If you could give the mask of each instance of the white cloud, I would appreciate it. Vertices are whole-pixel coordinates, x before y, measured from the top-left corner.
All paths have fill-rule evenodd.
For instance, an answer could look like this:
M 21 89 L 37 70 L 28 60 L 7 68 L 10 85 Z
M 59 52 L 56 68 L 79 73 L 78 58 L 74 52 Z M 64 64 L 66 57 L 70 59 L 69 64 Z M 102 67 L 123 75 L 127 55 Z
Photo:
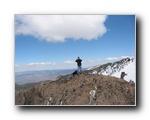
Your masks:
M 53 62 L 42 62 L 38 63 L 29 63 L 28 65 L 32 66 L 35 65 L 55 65 L 57 63 Z
M 45 40 L 49 42 L 64 42 L 66 38 L 72 38 L 75 40 L 82 39 L 89 40 L 96 39 L 99 37 L 103 36 L 103 34 L 105 34 L 107 30 L 104 23 L 107 17 L 106 15 L 15 15 L 15 34 L 17 35 L 21 34 L 26 35 L 30 35 L 40 39 Z
M 105 59 L 108 60 L 117 60 L 121 58 L 113 57 L 109 57 Z
M 122 56 L 121 58 L 124 59 L 122 58 L 132 57 L 130 56 Z
M 62 63 L 69 64 L 75 64 L 75 62 L 73 61 L 65 61 Z

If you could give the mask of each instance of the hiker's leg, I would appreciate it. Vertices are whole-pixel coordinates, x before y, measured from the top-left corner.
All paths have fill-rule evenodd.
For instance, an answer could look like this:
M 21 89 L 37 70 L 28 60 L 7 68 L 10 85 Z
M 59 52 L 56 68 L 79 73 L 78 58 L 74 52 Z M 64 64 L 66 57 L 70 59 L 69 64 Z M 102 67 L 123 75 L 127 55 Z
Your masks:
M 79 71 L 81 74 L 82 70 L 82 67 L 80 65 L 79 67 Z

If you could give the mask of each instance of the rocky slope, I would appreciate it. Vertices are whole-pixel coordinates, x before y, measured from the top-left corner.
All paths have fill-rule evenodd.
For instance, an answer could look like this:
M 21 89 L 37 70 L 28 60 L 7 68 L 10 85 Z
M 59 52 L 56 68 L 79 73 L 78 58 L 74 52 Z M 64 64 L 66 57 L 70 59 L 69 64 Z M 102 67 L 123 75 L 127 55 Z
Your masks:
M 129 82 L 115 77 L 102 75 L 100 74 L 90 74 L 82 73 L 84 74 L 75 75 L 77 76 L 73 77 L 70 75 L 63 76 L 59 76 L 56 81 L 49 81 L 38 84 L 28 89 L 19 91 L 15 91 L 15 104 L 18 105 L 135 105 L 135 83 L 131 81 Z
M 88 73 L 93 74 L 98 74 L 111 75 L 115 73 L 116 72 L 120 71 L 122 69 L 131 62 L 135 61 L 134 60 L 134 58 L 130 58 L 128 57 L 123 59 L 122 59 L 119 61 L 118 61 L 111 63 L 107 63 L 102 65 L 96 66 L 93 67 L 88 69 Z
M 125 80 L 128 81 L 132 80 L 132 81 L 136 82 L 136 61 L 134 57 L 126 57 L 128 58 L 124 58 L 118 61 L 112 63 L 108 63 L 101 65 L 95 66 L 91 68 L 89 68 L 86 72 L 89 74 L 99 74 L 108 75 L 120 78 L 120 76 L 121 72 L 125 72 L 127 75 L 126 77 L 125 75 Z

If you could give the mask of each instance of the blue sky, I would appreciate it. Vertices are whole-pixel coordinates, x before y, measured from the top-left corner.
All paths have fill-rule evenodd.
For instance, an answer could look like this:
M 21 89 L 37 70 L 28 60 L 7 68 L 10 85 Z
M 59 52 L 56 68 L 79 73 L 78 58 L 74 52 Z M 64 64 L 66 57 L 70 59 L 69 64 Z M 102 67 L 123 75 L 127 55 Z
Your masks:
M 135 56 L 135 15 L 90 15 L 85 17 L 85 15 L 79 15 L 74 17 L 73 15 L 58 15 L 54 17 L 54 15 L 46 15 L 46 17 L 43 15 L 15 15 L 15 70 L 18 71 L 34 70 L 55 69 L 63 69 L 76 68 L 75 59 L 79 56 L 83 61 L 83 67 L 94 66 L 92 65 L 101 64 L 104 62 L 108 62 L 108 60 L 115 60 L 119 59 L 123 56 Z

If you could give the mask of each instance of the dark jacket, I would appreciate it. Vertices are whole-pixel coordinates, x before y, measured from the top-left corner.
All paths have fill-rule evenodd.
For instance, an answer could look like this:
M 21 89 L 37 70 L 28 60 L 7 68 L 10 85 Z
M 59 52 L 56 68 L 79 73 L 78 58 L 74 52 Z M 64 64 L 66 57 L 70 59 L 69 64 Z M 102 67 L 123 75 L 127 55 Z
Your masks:
M 124 79 L 125 75 L 128 75 L 124 72 L 121 72 L 121 77 L 119 78 Z
M 78 58 L 79 59 L 76 59 L 75 63 L 76 61 L 78 66 L 79 66 L 83 65 L 81 64 L 82 60 Z

